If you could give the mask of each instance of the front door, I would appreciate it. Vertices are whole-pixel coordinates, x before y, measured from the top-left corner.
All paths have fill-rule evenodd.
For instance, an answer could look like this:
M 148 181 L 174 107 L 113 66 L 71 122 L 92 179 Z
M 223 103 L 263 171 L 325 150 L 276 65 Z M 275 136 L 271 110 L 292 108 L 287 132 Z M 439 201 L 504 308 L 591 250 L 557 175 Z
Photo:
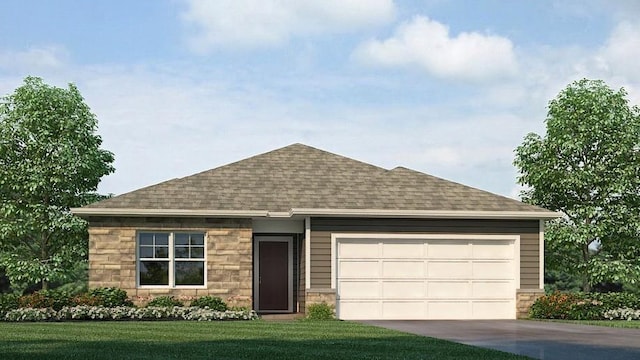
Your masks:
M 265 312 L 287 312 L 291 311 L 292 298 L 292 260 L 292 238 L 280 236 L 274 237 L 265 236 L 263 237 L 256 237 L 257 251 L 257 299 L 258 311 Z

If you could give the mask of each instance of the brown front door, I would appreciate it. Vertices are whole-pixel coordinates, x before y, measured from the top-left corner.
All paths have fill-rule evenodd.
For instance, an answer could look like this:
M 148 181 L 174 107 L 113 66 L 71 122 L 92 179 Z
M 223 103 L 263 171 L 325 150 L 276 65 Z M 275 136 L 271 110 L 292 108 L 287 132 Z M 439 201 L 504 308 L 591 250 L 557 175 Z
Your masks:
M 289 241 L 258 241 L 259 251 L 259 291 L 259 311 L 287 311 L 289 308 Z

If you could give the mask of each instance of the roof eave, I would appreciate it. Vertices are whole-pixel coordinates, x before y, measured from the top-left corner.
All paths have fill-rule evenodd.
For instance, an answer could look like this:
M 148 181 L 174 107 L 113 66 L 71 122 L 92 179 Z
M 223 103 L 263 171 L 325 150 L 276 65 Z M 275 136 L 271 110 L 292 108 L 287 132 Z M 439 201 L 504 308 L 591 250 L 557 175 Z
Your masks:
M 286 218 L 307 216 L 320 217 L 360 217 L 383 218 L 444 218 L 487 219 L 551 219 L 561 217 L 563 213 L 548 211 L 472 211 L 450 210 L 393 210 L 371 209 L 334 209 L 312 208 L 293 208 L 289 211 L 247 210 L 199 210 L 177 209 L 138 209 L 116 208 L 71 208 L 72 213 L 83 217 L 100 216 L 119 216 L 142 217 L 146 216 L 161 217 L 216 217 L 231 218 L 235 217 L 268 218 Z
M 298 215 L 324 217 L 333 217 L 337 216 L 346 217 L 363 217 L 386 218 L 453 218 L 476 219 L 553 219 L 563 216 L 563 213 L 548 211 L 477 211 L 453 210 L 389 210 L 367 209 L 317 209 L 295 208 L 291 210 L 291 215 Z

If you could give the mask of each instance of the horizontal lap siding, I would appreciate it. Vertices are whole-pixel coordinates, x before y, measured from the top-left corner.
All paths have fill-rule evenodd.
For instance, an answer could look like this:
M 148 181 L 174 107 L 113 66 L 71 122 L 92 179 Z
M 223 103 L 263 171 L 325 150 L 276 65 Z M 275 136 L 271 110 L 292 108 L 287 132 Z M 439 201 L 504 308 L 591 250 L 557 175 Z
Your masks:
M 331 288 L 331 261 L 330 246 L 332 233 L 414 233 L 437 234 L 473 234 L 496 235 L 520 235 L 520 257 L 521 289 L 539 289 L 539 259 L 537 255 L 539 250 L 539 222 L 535 220 L 459 220 L 425 219 L 350 219 L 312 218 L 311 223 L 311 288 Z

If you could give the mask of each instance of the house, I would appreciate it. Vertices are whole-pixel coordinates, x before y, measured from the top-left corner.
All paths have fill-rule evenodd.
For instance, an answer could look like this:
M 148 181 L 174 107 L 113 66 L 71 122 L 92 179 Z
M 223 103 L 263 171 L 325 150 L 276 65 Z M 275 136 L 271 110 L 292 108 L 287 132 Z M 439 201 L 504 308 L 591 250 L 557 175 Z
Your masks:
M 175 179 L 71 210 L 89 222 L 89 287 L 114 286 L 124 289 L 132 298 L 164 295 L 187 296 L 215 295 L 238 305 L 250 306 L 262 313 L 284 313 L 303 312 L 312 303 L 326 302 L 335 305 L 337 316 L 342 319 L 511 319 L 525 314 L 532 301 L 543 292 L 543 254 L 544 220 L 557 217 L 558 213 L 401 167 L 388 170 L 301 144 L 296 144 L 183 178 Z

